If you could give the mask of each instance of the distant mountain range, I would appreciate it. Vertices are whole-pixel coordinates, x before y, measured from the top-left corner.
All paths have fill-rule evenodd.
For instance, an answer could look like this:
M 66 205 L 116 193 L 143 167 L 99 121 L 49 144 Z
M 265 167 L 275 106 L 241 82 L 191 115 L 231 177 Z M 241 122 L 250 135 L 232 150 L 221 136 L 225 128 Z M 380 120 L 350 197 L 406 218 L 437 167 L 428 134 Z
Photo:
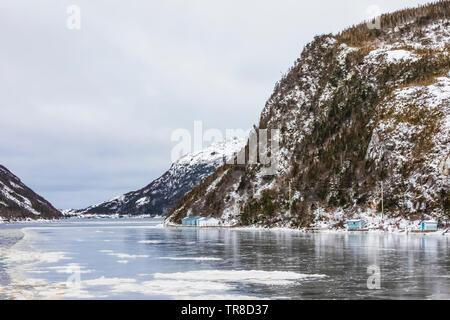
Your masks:
M 227 160 L 231 158 L 241 150 L 245 146 L 245 141 L 236 139 L 225 142 L 215 143 L 201 151 L 186 155 L 174 162 L 168 171 L 145 187 L 114 198 L 108 201 L 79 210 L 70 210 L 64 211 L 65 214 L 72 215 L 111 215 L 115 214 L 122 215 L 163 215 L 172 208 L 174 204 L 184 196 L 184 195 L 210 175 Z
M 49 219 L 62 217 L 61 212 L 53 207 L 50 203 L 21 182 L 21 180 L 6 168 L 0 165 L 0 217 L 9 220 L 19 220 L 29 218 L 35 219 L 38 218 Z

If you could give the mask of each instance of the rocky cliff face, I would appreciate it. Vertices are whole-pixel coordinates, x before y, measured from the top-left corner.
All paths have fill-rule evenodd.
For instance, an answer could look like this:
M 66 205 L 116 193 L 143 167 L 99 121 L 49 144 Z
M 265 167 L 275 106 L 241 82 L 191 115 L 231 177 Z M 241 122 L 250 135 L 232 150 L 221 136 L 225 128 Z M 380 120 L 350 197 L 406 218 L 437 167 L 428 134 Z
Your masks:
M 145 187 L 136 191 L 130 192 L 100 204 L 92 206 L 82 210 L 73 210 L 66 212 L 69 214 L 86 214 L 109 215 L 113 214 L 126 215 L 163 215 L 172 208 L 175 203 L 189 191 L 210 175 L 227 160 L 231 158 L 244 147 L 245 141 L 236 139 L 226 142 L 216 143 L 201 151 L 184 156 L 174 163 L 168 171 Z
M 364 216 L 372 226 L 385 223 L 396 224 L 428 217 L 440 219 L 450 215 L 449 167 L 450 143 L 450 2 L 444 1 L 426 6 L 397 12 L 381 16 L 381 29 L 369 29 L 365 23 L 350 28 L 337 35 L 325 35 L 317 37 L 305 47 L 300 57 L 289 71 L 276 85 L 261 114 L 259 129 L 278 129 L 280 133 L 280 148 L 270 156 L 278 163 L 276 174 L 269 176 L 263 174 L 263 164 L 224 165 L 180 201 L 169 214 L 168 221 L 179 223 L 181 218 L 191 214 L 218 217 L 229 224 L 297 227 L 320 226 L 342 227 L 346 218 Z
M 22 183 L 20 179 L 3 166 L 0 165 L 0 219 L 3 218 L 10 220 L 21 220 L 27 218 L 33 218 L 31 219 L 41 218 L 46 219 L 59 218 L 63 215 L 47 201 Z

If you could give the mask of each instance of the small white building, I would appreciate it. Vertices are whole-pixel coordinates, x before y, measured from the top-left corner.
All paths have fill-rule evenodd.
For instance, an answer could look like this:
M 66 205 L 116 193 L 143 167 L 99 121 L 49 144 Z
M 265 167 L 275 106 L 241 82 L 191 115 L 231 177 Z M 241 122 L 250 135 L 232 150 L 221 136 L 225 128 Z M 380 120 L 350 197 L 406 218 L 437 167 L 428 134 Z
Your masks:
M 215 227 L 220 225 L 220 220 L 215 218 L 209 217 L 204 217 L 197 220 L 197 226 L 202 227 Z

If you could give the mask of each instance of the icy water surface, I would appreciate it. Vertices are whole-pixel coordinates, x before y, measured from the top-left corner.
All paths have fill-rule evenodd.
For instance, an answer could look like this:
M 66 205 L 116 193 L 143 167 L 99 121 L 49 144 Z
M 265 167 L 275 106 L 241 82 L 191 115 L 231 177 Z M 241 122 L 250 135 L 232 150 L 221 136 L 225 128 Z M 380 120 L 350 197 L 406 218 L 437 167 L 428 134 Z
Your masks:
M 450 262 L 449 237 L 412 234 L 400 235 L 384 233 L 321 233 L 307 234 L 294 231 L 248 230 L 210 228 L 162 228 L 158 219 L 92 219 L 88 220 L 68 220 L 59 222 L 6 225 L 0 226 L 0 299 L 27 299 L 244 299 L 248 298 L 297 299 L 450 299 Z M 368 289 L 369 270 L 380 270 L 380 289 Z

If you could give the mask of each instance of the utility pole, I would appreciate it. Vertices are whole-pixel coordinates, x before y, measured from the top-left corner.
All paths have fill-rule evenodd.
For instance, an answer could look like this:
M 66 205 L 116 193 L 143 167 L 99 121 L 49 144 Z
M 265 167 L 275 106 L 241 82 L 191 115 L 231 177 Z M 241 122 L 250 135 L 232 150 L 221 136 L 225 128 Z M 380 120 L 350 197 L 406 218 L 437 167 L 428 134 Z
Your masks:
M 292 203 L 291 188 L 291 181 L 289 181 L 289 209 L 291 209 Z
M 383 175 L 383 171 L 385 166 L 384 159 L 385 161 L 384 156 L 386 149 L 385 143 L 382 143 L 381 148 L 380 160 L 381 164 L 382 175 Z M 384 199 L 383 180 L 383 176 L 381 176 L 381 200 L 382 218 L 382 222 L 384 218 Z
M 380 156 L 382 171 L 384 170 L 386 165 L 385 162 L 385 153 L 389 154 L 395 147 L 395 143 L 392 141 L 387 140 L 382 144 L 381 149 L 382 154 Z M 382 221 L 384 218 L 384 197 L 383 182 L 383 178 L 382 176 L 381 183 L 381 197 Z M 392 185 L 392 174 L 388 176 L 389 181 L 389 185 Z
M 381 181 L 381 200 L 382 216 L 382 221 L 384 218 L 384 198 L 383 185 L 383 181 Z

